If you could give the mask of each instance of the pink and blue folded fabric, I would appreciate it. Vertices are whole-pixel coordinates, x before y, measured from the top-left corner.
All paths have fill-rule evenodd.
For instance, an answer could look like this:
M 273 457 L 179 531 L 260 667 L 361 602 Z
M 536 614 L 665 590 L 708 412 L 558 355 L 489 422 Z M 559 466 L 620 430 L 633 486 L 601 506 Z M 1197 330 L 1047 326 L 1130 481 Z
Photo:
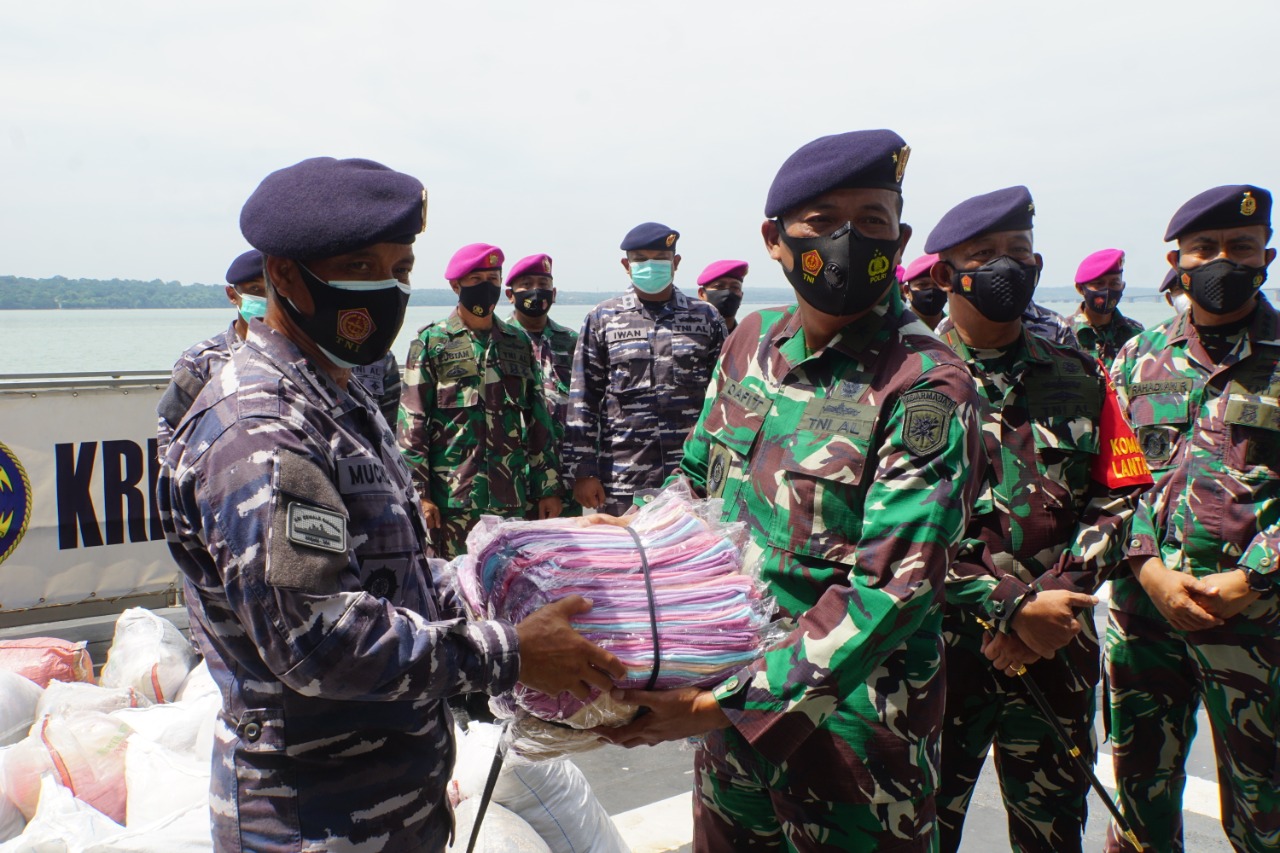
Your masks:
M 773 601 L 763 595 L 757 581 L 741 572 L 741 552 L 733 540 L 734 528 L 706 522 L 684 490 L 670 488 L 638 512 L 630 526 L 638 536 L 648 565 L 649 583 L 645 580 L 640 549 L 628 529 L 610 524 L 582 524 L 581 520 L 500 521 L 473 538 L 474 549 L 458 566 L 458 588 L 474 613 L 517 622 L 547 603 L 576 593 L 592 600 L 593 609 L 574 618 L 572 625 L 586 638 L 615 654 L 628 669 L 618 687 L 662 689 L 718 684 L 761 654 L 773 611 Z M 518 684 L 512 696 L 516 705 L 544 720 L 560 721 L 575 717 L 595 696 L 583 701 L 567 693 L 553 698 Z

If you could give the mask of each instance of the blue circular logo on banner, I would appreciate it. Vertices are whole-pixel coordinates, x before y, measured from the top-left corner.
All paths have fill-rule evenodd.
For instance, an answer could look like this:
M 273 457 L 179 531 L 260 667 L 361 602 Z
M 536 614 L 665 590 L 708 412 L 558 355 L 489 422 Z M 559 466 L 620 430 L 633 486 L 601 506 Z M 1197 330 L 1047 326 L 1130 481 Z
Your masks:
M 25 533 L 30 520 L 32 501 L 31 486 L 26 474 L 14 453 L 4 444 L 0 442 L 0 563 L 4 562 L 16 548 Z

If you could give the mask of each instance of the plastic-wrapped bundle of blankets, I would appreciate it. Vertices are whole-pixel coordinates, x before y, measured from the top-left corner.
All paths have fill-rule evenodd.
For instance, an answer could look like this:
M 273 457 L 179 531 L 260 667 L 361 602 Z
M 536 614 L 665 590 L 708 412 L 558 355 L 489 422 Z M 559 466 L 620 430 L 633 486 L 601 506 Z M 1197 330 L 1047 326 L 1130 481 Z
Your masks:
M 622 526 L 579 519 L 532 521 L 483 519 L 468 539 L 468 553 L 454 562 L 460 596 L 474 615 L 518 622 L 544 604 L 576 593 L 593 601 L 593 610 L 575 617 L 572 624 L 586 638 L 615 654 L 628 670 L 618 688 L 662 689 L 716 685 L 760 655 L 769 641 L 773 602 L 763 595 L 758 581 L 742 570 L 743 526 L 719 522 L 720 502 L 692 500 L 686 483 L 671 485 Z M 565 693 L 552 697 L 518 684 L 512 692 L 492 700 L 491 707 L 500 717 L 511 718 L 512 750 L 529 759 L 592 748 L 597 740 L 580 729 L 624 724 L 635 716 L 637 707 L 620 705 L 596 690 L 584 701 Z

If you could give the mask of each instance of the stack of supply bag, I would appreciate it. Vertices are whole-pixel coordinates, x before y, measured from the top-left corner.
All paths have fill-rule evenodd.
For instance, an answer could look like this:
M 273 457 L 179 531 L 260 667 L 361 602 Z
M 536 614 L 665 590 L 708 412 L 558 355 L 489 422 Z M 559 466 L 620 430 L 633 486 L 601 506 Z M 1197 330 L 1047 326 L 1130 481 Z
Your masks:
M 716 685 L 758 657 L 769 642 L 773 602 L 763 595 L 760 583 L 742 568 L 743 526 L 719 522 L 719 502 L 693 500 L 686 484 L 677 481 L 644 506 L 625 526 L 589 518 L 525 521 L 484 518 L 468 539 L 468 553 L 451 564 L 460 596 L 474 616 L 518 622 L 546 603 L 577 593 L 593 601 L 592 611 L 575 617 L 572 624 L 583 636 L 615 654 L 628 670 L 619 688 L 663 689 Z M 512 692 L 490 703 L 497 715 L 510 719 L 515 752 L 530 759 L 594 747 L 596 739 L 577 730 L 622 724 L 633 718 L 638 708 L 620 705 L 595 691 L 585 701 L 566 693 L 552 697 L 518 684 Z

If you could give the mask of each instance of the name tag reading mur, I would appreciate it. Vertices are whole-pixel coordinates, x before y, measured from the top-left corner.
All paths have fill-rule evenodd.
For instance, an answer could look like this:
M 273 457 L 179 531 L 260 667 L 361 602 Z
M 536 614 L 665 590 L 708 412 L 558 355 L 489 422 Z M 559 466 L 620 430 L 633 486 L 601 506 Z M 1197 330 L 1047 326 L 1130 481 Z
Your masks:
M 296 544 L 342 554 L 347 551 L 346 532 L 346 519 L 341 513 L 298 502 L 290 502 L 288 509 L 286 533 L 288 539 Z

